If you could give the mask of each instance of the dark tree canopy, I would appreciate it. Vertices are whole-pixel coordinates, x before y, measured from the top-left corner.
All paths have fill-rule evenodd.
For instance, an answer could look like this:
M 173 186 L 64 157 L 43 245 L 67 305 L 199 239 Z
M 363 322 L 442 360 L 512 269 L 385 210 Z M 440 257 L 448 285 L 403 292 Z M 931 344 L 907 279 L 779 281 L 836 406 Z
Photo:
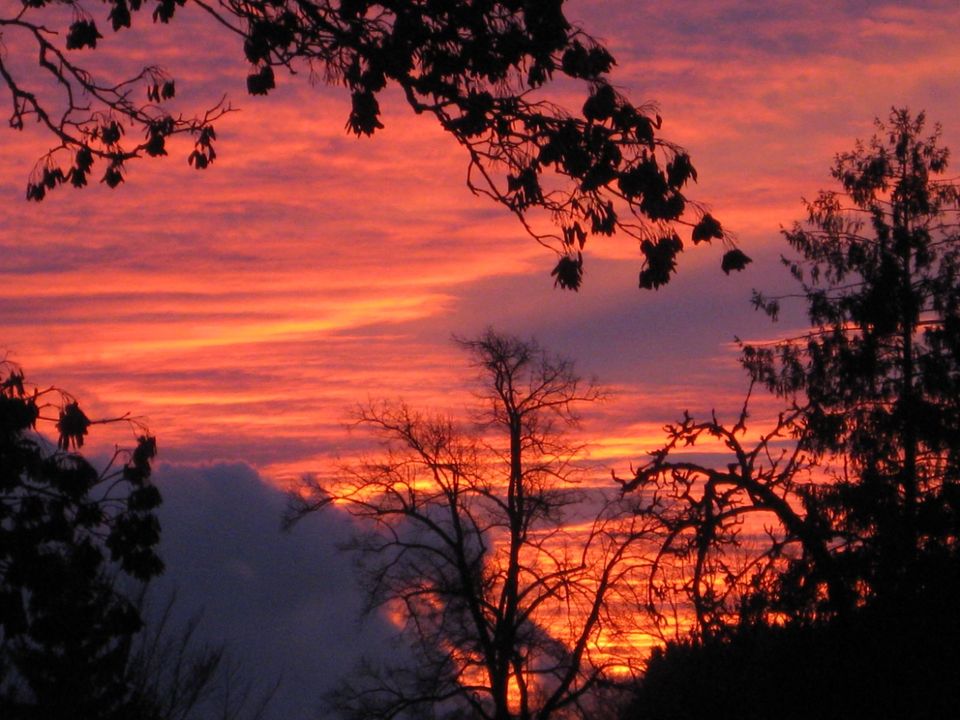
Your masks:
M 173 624 L 174 597 L 170 596 L 161 613 L 151 609 L 147 583 L 161 573 L 164 565 L 157 554 L 160 527 L 155 513 L 162 496 L 150 479 L 156 441 L 127 417 L 91 421 L 71 395 L 55 387 L 39 388 L 26 383 L 21 369 L 2 361 L 3 379 L 0 383 L 0 717 L 11 720 L 179 720 L 216 717 L 226 720 L 257 720 L 263 717 L 273 691 L 258 692 L 222 645 L 207 645 L 198 638 L 199 616 L 177 629 Z M 138 435 L 133 450 L 119 449 L 100 470 L 78 452 L 93 425 L 128 422 Z M 56 430 L 56 444 L 45 437 L 43 431 Z
M 681 587 L 696 610 L 697 630 L 709 634 L 748 616 L 761 621 L 785 612 L 789 618 L 829 618 L 869 603 L 910 604 L 912 595 L 927 593 L 932 579 L 957 575 L 960 507 L 960 191 L 954 180 L 944 177 L 949 153 L 938 145 L 939 127 L 926 136 L 924 116 L 895 109 L 871 141 L 837 157 L 833 172 L 843 191 L 825 192 L 808 205 L 809 220 L 783 233 L 800 258 L 784 260 L 801 285 L 812 328 L 798 336 L 765 345 L 745 345 L 742 360 L 752 379 L 788 403 L 775 426 L 754 442 L 746 441 L 747 408 L 732 427 L 714 418 L 699 422 L 689 417 L 669 428 L 669 441 L 623 484 L 648 498 L 644 511 L 659 518 L 665 532 L 664 563 L 686 559 L 693 571 Z M 707 438 L 719 439 L 732 455 L 725 468 L 704 466 L 677 456 L 677 451 Z M 754 303 L 776 317 L 782 299 L 755 294 Z M 743 525 L 749 515 L 755 517 L 753 531 Z
M 803 405 L 804 447 L 820 458 L 831 479 L 809 502 L 843 541 L 842 562 L 850 568 L 847 581 L 861 596 L 898 595 L 919 586 L 913 572 L 928 573 L 923 563 L 956 556 L 960 526 L 960 207 L 960 187 L 945 175 L 949 153 L 939 145 L 940 126 L 927 135 L 924 115 L 894 109 L 873 140 L 837 157 L 833 172 L 843 192 L 824 192 L 808 205 L 808 221 L 783 233 L 801 258 L 784 261 L 802 286 L 812 328 L 808 334 L 767 347 L 746 346 L 743 360 L 753 376 L 779 395 Z M 780 299 L 755 296 L 755 303 L 775 316 Z
M 29 388 L 18 369 L 3 363 L 4 378 L 0 385 L 0 712 L 6 718 L 122 718 L 129 709 L 128 689 L 125 681 L 131 640 L 143 626 L 137 604 L 119 589 L 124 579 L 146 581 L 162 572 L 163 565 L 155 552 L 160 530 L 153 510 L 160 504 L 160 493 L 150 481 L 152 459 L 157 449 L 153 437 L 140 435 L 132 452 L 119 450 L 104 470 L 98 470 L 77 452 L 92 423 L 71 396 L 57 389 Z M 59 439 L 56 448 L 34 430 L 41 423 L 55 424 Z
M 692 633 L 653 658 L 632 717 L 700 718 L 708 706 L 717 717 L 943 717 L 957 702 L 960 630 L 954 603 L 960 588 L 960 225 L 960 187 L 946 174 L 948 151 L 939 146 L 940 128 L 925 132 L 925 117 L 895 108 L 871 141 L 837 157 L 832 173 L 842 190 L 822 193 L 808 205 L 808 219 L 783 232 L 799 258 L 783 260 L 800 284 L 811 327 L 800 335 L 764 345 L 744 345 L 743 361 L 752 378 L 788 404 L 773 428 L 754 441 L 747 441 L 747 405 L 735 425 L 686 418 L 669 429 L 669 439 L 623 486 L 641 497 L 640 509 L 660 522 L 663 550 L 656 562 L 688 580 L 667 588 L 667 596 L 692 608 Z M 719 439 L 729 452 L 728 463 L 705 466 L 677 453 L 707 438 Z M 754 303 L 775 317 L 786 298 L 755 295 Z M 808 692 L 796 693 L 798 673 L 803 672 Z M 831 657 L 827 672 L 805 669 Z M 748 677 L 760 687 L 746 694 L 742 678 Z M 689 691 L 677 697 L 679 682 Z
M 251 68 L 246 85 L 251 95 L 267 95 L 279 79 L 275 69 L 308 67 L 311 75 L 345 88 L 352 100 L 346 128 L 360 137 L 383 127 L 378 97 L 387 86 L 399 88 L 415 113 L 432 115 L 468 153 L 467 184 L 473 193 L 488 196 L 516 215 L 529 234 L 559 255 L 553 274 L 559 287 L 577 289 L 582 281 L 584 247 L 588 236 L 621 233 L 638 240 L 644 257 L 639 286 L 654 289 L 669 281 L 684 245 L 679 228 L 686 225 L 693 245 L 718 239 L 725 245 L 722 271 L 741 270 L 750 261 L 716 219 L 686 195 L 686 186 L 698 177 L 688 153 L 660 136 L 661 119 L 652 107 L 635 105 L 614 88 L 608 75 L 616 61 L 601 44 L 566 19 L 562 0 L 484 0 L 480 2 L 325 0 L 108 0 L 91 8 L 81 0 L 20 0 L 0 17 L 0 30 L 39 54 L 40 79 L 22 73 L 0 55 L 0 76 L 12 103 L 11 126 L 20 129 L 28 121 L 38 121 L 55 139 L 55 147 L 37 163 L 27 188 L 27 198 L 37 200 L 64 183 L 81 188 L 93 177 L 113 187 L 124 181 L 128 163 L 137 157 L 167 155 L 167 139 L 185 133 L 195 141 L 188 162 L 201 170 L 216 160 L 214 122 L 230 109 L 224 100 L 201 116 L 173 116 L 163 104 L 176 93 L 176 82 L 159 67 L 148 67 L 132 78 L 98 78 L 83 70 L 83 54 L 110 40 L 101 31 L 122 31 L 135 21 L 172 22 L 179 7 L 193 3 L 236 34 Z M 545 90 L 558 75 L 583 82 L 583 106 L 570 110 L 551 102 Z M 43 99 L 45 88 L 58 94 L 52 104 Z
M 940 720 L 954 716 L 960 700 L 960 689 L 956 681 L 960 668 L 960 629 L 947 597 L 938 605 L 922 607 L 928 613 L 900 619 L 865 609 L 846 621 L 810 626 L 749 626 L 726 638 L 712 638 L 700 643 L 676 643 L 654 653 L 632 703 L 618 716 L 623 720 L 804 720 L 815 718 L 851 720 Z

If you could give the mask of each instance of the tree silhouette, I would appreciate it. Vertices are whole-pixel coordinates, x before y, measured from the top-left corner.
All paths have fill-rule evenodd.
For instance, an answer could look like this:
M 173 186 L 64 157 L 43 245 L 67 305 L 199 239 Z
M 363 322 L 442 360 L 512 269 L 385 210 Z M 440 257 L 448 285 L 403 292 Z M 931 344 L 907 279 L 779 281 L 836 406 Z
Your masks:
M 778 395 L 804 405 L 804 447 L 817 456 L 830 478 L 810 501 L 826 523 L 837 531 L 847 582 L 864 601 L 877 596 L 898 597 L 923 588 L 916 579 L 931 571 L 925 564 L 955 557 L 960 507 L 960 259 L 960 187 L 945 175 L 949 152 L 939 146 L 940 126 L 927 137 L 923 112 L 914 117 L 905 109 L 895 109 L 870 143 L 838 156 L 833 171 L 844 192 L 824 192 L 808 206 L 808 223 L 784 232 L 789 243 L 802 257 L 784 261 L 801 283 L 812 327 L 807 334 L 765 347 L 745 346 L 743 359 L 752 376 Z M 780 299 L 757 295 L 754 302 L 776 317 Z
M 576 405 L 598 399 L 598 390 L 576 376 L 569 362 L 548 356 L 536 345 L 489 331 L 478 339 L 462 343 L 479 367 L 482 383 L 477 431 L 469 433 L 450 420 L 425 416 L 403 405 L 378 404 L 362 408 L 358 422 L 373 429 L 386 445 L 382 456 L 352 465 L 330 478 L 315 480 L 293 498 L 292 519 L 332 505 L 352 514 L 366 530 L 351 547 L 358 552 L 371 609 L 386 608 L 397 618 L 402 646 L 413 658 L 385 668 L 369 663 L 330 699 L 333 707 L 347 717 L 366 718 L 465 716 L 502 719 L 515 718 L 588 717 L 600 692 L 617 681 L 616 667 L 627 662 L 602 648 L 616 641 L 630 615 L 610 609 L 618 603 L 636 603 L 629 577 L 641 561 L 638 549 L 645 535 L 643 520 L 595 497 L 593 508 L 572 484 L 578 448 L 565 439 L 561 428 L 574 422 Z M 575 519 L 580 530 L 568 526 Z
M 747 406 L 732 428 L 714 418 L 700 423 L 688 417 L 669 428 L 669 442 L 623 482 L 626 490 L 649 494 L 646 511 L 661 519 L 668 549 L 684 542 L 685 551 L 667 558 L 695 558 L 687 589 L 701 629 L 725 625 L 742 610 L 745 592 L 762 611 L 828 617 L 879 600 L 902 604 L 914 592 L 927 592 L 930 576 L 955 574 L 958 523 L 960 430 L 958 328 L 960 324 L 960 193 L 955 182 L 942 178 L 949 153 L 938 146 L 939 129 L 924 137 L 925 117 L 894 109 L 870 143 L 838 156 L 833 171 L 844 192 L 824 192 L 808 206 L 809 220 L 783 233 L 802 258 L 784 261 L 801 284 L 812 327 L 801 335 L 765 345 L 744 345 L 742 361 L 753 379 L 790 403 L 774 428 L 753 445 L 745 441 Z M 724 470 L 676 458 L 676 451 L 707 437 L 718 438 L 733 455 Z M 745 576 L 719 558 L 724 552 L 743 547 L 747 539 L 753 544 Z M 775 524 L 759 537 L 742 533 L 745 515 L 764 515 Z M 755 294 L 754 303 L 776 318 L 782 298 Z
M 900 619 L 863 609 L 846 621 L 806 626 L 799 624 L 744 627 L 725 639 L 716 637 L 697 643 L 675 643 L 654 652 L 632 703 L 619 716 L 624 720 L 807 720 L 811 718 L 854 720 L 896 720 L 903 718 L 934 720 L 954 716 L 960 695 L 955 679 L 960 666 L 957 649 L 960 632 L 946 597 L 933 614 Z
M 91 422 L 71 396 L 55 388 L 28 390 L 21 372 L 5 363 L 6 377 L 0 385 L 0 705 L 6 718 L 112 718 L 124 716 L 126 699 L 125 674 L 131 639 L 141 629 L 142 619 L 134 602 L 120 590 L 124 578 L 144 582 L 160 573 L 164 566 L 155 552 L 160 530 L 153 510 L 160 504 L 160 493 L 150 481 L 150 463 L 157 450 L 154 438 L 141 434 L 133 451 L 119 450 L 101 472 L 72 449 L 81 447 Z M 33 429 L 41 422 L 55 423 L 59 438 L 56 450 Z M 46 415 L 51 409 L 59 410 L 57 418 Z
M 808 221 L 783 232 L 800 259 L 783 259 L 801 286 L 812 328 L 792 338 L 743 348 L 743 362 L 752 379 L 789 403 L 773 429 L 752 443 L 746 441 L 747 405 L 734 425 L 689 418 L 668 428 L 668 441 L 622 485 L 641 496 L 640 511 L 658 520 L 663 541 L 651 583 L 671 572 L 684 578 L 655 599 L 692 609 L 692 633 L 653 658 L 630 717 L 701 717 L 708 706 L 713 717 L 944 717 L 960 698 L 952 680 L 960 669 L 960 628 L 953 605 L 960 586 L 960 455 L 960 343 L 960 187 L 945 174 L 949 152 L 939 146 L 940 127 L 925 135 L 925 117 L 895 108 L 871 141 L 837 157 L 832 174 L 843 186 L 808 203 Z M 676 452 L 707 438 L 719 439 L 731 455 L 724 469 L 693 463 Z M 785 297 L 754 295 L 754 303 L 775 318 Z M 822 663 L 825 654 L 833 657 L 824 672 L 804 669 Z M 805 692 L 797 693 L 797 673 L 804 673 Z M 688 694 L 675 696 L 679 682 L 687 683 Z M 761 689 L 748 694 L 743 678 Z
M 616 90 L 607 77 L 615 61 L 607 49 L 564 17 L 562 0 L 507 0 L 476 2 L 329 0 L 190 0 L 237 36 L 251 68 L 246 84 L 251 95 L 267 95 L 277 82 L 276 68 L 309 68 L 311 75 L 345 87 L 352 100 L 346 128 L 357 135 L 371 135 L 382 126 L 378 97 L 389 85 L 399 88 L 414 113 L 432 115 L 467 152 L 469 190 L 493 199 L 518 217 L 527 233 L 559 255 L 553 274 L 559 287 L 577 290 L 582 280 L 584 247 L 588 236 L 621 233 L 640 240 L 644 261 L 639 286 L 654 289 L 670 280 L 683 245 L 677 228 L 688 225 L 693 244 L 719 239 L 727 247 L 721 263 L 724 272 L 743 269 L 750 259 L 736 248 L 718 221 L 684 194 L 686 185 L 698 176 L 686 151 L 659 136 L 661 118 L 651 106 L 636 106 Z M 56 146 L 37 163 L 27 187 L 27 199 L 39 200 L 63 183 L 83 188 L 98 164 L 102 167 L 101 181 L 113 188 L 123 182 L 127 163 L 137 157 L 167 155 L 167 139 L 187 133 L 196 141 L 187 160 L 203 170 L 216 159 L 214 122 L 231 110 L 225 99 L 200 116 L 173 116 L 164 105 L 176 92 L 175 80 L 154 65 L 127 79 L 100 79 L 85 70 L 78 59 L 103 39 L 97 20 L 80 0 L 23 0 L 0 18 L 0 30 L 38 52 L 40 76 L 34 78 L 0 56 L 0 75 L 12 102 L 11 126 L 18 129 L 33 118 L 55 137 Z M 130 26 L 138 12 L 152 5 L 154 22 L 169 23 L 186 0 L 106 0 L 108 23 L 115 32 Z M 582 105 L 574 113 L 551 102 L 543 90 L 557 74 L 583 82 L 586 89 Z M 63 38 L 42 24 L 46 18 L 66 26 L 66 16 L 52 12 L 63 4 L 72 7 L 72 19 Z
M 20 369 L 4 360 L 5 379 L 0 383 L 0 715 L 6 720 L 186 720 L 202 717 L 261 719 L 273 692 L 254 693 L 254 686 L 243 679 L 241 668 L 230 660 L 225 647 L 201 644 L 196 635 L 199 617 L 179 629 L 172 627 L 173 596 L 159 615 L 148 612 L 148 581 L 164 570 L 157 552 L 160 530 L 155 513 L 162 496 L 150 480 L 156 442 L 128 417 L 91 421 L 73 397 L 61 389 L 30 387 Z M 119 449 L 100 471 L 77 452 L 92 425 L 129 421 L 139 433 L 134 450 Z M 55 426 L 58 438 L 55 445 L 37 431 L 45 425 Z
M 825 599 L 836 602 L 849 595 L 836 570 L 831 543 L 835 533 L 820 515 L 809 512 L 809 499 L 816 490 L 815 458 L 804 450 L 802 412 L 797 409 L 781 414 L 774 426 L 752 442 L 747 439 L 748 401 L 733 426 L 725 425 L 715 414 L 702 421 L 685 414 L 682 420 L 666 427 L 668 442 L 651 454 L 651 459 L 634 470 L 630 479 L 618 479 L 624 491 L 637 499 L 637 511 L 656 522 L 659 548 L 647 573 L 647 611 L 654 613 L 661 641 L 700 641 L 725 636 L 741 625 L 767 621 L 774 615 L 787 613 L 795 619 L 809 617 L 810 608 L 783 594 L 784 578 L 800 575 L 805 585 L 822 591 Z M 688 457 L 691 450 L 708 442 L 719 442 L 731 456 L 725 466 L 704 465 Z

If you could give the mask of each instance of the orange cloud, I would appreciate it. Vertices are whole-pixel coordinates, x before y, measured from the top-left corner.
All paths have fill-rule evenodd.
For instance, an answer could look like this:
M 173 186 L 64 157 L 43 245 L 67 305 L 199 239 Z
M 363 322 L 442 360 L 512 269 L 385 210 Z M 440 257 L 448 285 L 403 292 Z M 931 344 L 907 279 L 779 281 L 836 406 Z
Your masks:
M 226 89 L 240 110 L 219 121 L 218 160 L 201 174 L 184 162 L 191 143 L 175 143 L 169 159 L 130 164 L 127 184 L 114 192 L 96 184 L 80 192 L 61 189 L 39 205 L 22 201 L 25 175 L 49 142 L 34 129 L 4 132 L 0 148 L 0 190 L 5 213 L 0 238 L 0 343 L 37 381 L 64 384 L 106 415 L 129 411 L 148 417 L 168 458 L 239 458 L 288 477 L 360 442 L 345 439 L 340 424 L 353 400 L 396 395 L 455 412 L 469 401 L 462 356 L 448 344 L 451 332 L 470 334 L 488 324 L 539 337 L 622 390 L 586 426 L 597 463 L 628 465 L 682 409 L 735 408 L 745 385 L 728 343 L 734 334 L 756 338 L 777 329 L 745 308 L 749 285 L 780 283 L 778 226 L 802 215 L 799 198 L 828 185 L 831 155 L 871 132 L 870 118 L 904 101 L 947 123 L 947 144 L 958 145 L 960 127 L 949 126 L 960 90 L 943 80 L 944 69 L 959 65 L 960 11 L 948 4 L 870 4 L 854 9 L 809 3 L 762 7 L 747 2 L 646 4 L 585 0 L 570 4 L 571 15 L 612 45 L 618 60 L 614 82 L 632 98 L 659 100 L 666 136 L 689 147 L 701 177 L 692 193 L 712 208 L 757 263 L 738 279 L 718 273 L 719 248 L 685 252 L 676 282 L 655 294 L 635 290 L 639 256 L 634 241 L 592 239 L 587 247 L 586 285 L 579 295 L 554 292 L 548 274 L 553 258 L 525 236 L 513 217 L 464 189 L 466 158 L 438 127 L 408 111 L 396 94 L 384 97 L 385 131 L 359 141 L 344 132 L 348 100 L 338 89 L 312 86 L 305 75 L 279 77 L 277 92 L 266 99 L 244 96 L 245 66 L 236 41 L 190 10 L 168 29 L 140 21 L 132 32 L 111 36 L 88 58 L 101 69 L 130 68 L 158 58 L 178 79 L 177 108 L 209 107 Z M 557 96 L 573 101 L 568 85 Z

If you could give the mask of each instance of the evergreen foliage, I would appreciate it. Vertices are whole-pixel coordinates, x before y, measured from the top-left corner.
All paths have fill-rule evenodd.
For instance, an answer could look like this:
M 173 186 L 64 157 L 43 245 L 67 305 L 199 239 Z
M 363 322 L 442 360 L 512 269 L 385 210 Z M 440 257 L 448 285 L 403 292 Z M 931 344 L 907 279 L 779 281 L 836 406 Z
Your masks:
M 946 172 L 949 151 L 939 145 L 940 127 L 927 135 L 925 117 L 895 108 L 874 138 L 837 157 L 832 174 L 842 187 L 807 204 L 808 219 L 783 232 L 798 258 L 783 260 L 800 284 L 811 325 L 808 332 L 768 344 L 743 346 L 743 362 L 752 379 L 789 404 L 774 427 L 754 443 L 747 442 L 747 404 L 732 428 L 715 418 L 699 422 L 688 416 L 670 428 L 668 443 L 622 485 L 639 496 L 641 512 L 658 520 L 663 539 L 651 586 L 664 577 L 663 565 L 684 579 L 653 600 L 694 611 L 688 636 L 676 638 L 653 657 L 627 718 L 948 718 L 958 705 L 960 627 L 954 601 L 960 592 L 960 230 L 960 187 Z M 707 437 L 719 439 L 732 455 L 726 468 L 700 465 L 676 454 Z M 783 299 L 754 293 L 754 304 L 776 318 Z
M 138 605 L 121 589 L 125 581 L 146 582 L 164 569 L 156 551 L 160 531 L 155 512 L 162 498 L 150 480 L 152 460 L 157 450 L 154 438 L 141 434 L 133 451 L 119 451 L 102 472 L 73 450 L 81 446 L 91 423 L 72 397 L 58 389 L 29 389 L 20 370 L 5 364 L 6 376 L 0 385 L 0 706 L 4 718 L 65 718 L 116 719 L 129 717 L 126 676 L 131 640 L 143 627 Z M 59 437 L 56 448 L 36 431 L 38 423 L 55 424 Z M 46 416 L 51 409 L 59 410 L 58 417 Z
M 801 283 L 811 325 L 809 333 L 767 347 L 745 346 L 744 362 L 752 376 L 778 395 L 803 406 L 803 447 L 818 458 L 831 480 L 804 497 L 808 513 L 817 513 L 835 533 L 835 553 L 853 602 L 867 602 L 924 592 L 926 580 L 957 560 L 960 521 L 960 187 L 945 175 L 949 153 L 939 145 L 940 128 L 926 135 L 924 115 L 895 109 L 869 144 L 858 143 L 853 152 L 838 155 L 832 172 L 843 192 L 824 192 L 808 205 L 808 221 L 783 233 L 801 258 L 784 261 Z M 780 299 L 755 295 L 755 303 L 775 315 Z

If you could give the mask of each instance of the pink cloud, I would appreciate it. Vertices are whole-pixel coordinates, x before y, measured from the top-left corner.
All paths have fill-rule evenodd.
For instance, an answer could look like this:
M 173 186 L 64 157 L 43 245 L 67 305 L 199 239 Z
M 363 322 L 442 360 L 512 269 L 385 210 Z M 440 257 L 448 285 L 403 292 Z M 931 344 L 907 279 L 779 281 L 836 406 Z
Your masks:
M 554 291 L 548 274 L 553 258 L 528 239 L 513 218 L 465 189 L 465 156 L 438 127 L 408 111 L 395 95 L 384 99 L 385 130 L 372 139 L 355 140 L 344 131 L 348 99 L 338 90 L 311 86 L 305 74 L 280 77 L 277 92 L 264 100 L 244 95 L 245 68 L 236 40 L 190 12 L 168 29 L 144 21 L 89 55 L 96 65 L 133 67 L 158 57 L 178 79 L 178 108 L 209 107 L 226 89 L 240 110 L 218 122 L 219 159 L 201 174 L 184 162 L 190 143 L 176 143 L 168 159 L 130 164 L 128 183 L 114 192 L 98 185 L 79 192 L 61 189 L 39 205 L 22 201 L 25 177 L 48 141 L 34 131 L 4 131 L 0 145 L 0 199 L 6 212 L 0 235 L 0 341 L 38 382 L 68 386 L 106 415 L 130 410 L 147 417 L 170 456 L 246 459 L 283 475 L 316 465 L 357 440 L 344 438 L 340 423 L 351 401 L 384 395 L 457 410 L 465 403 L 463 357 L 447 342 L 451 332 L 470 334 L 489 324 L 540 337 L 623 390 L 587 430 L 606 450 L 652 432 L 686 406 L 732 406 L 744 386 L 728 341 L 735 334 L 755 336 L 772 328 L 745 307 L 750 286 L 780 281 L 778 226 L 803 215 L 798 199 L 828 185 L 831 156 L 871 133 L 871 118 L 902 102 L 946 122 L 946 144 L 960 147 L 960 126 L 950 126 L 960 91 L 947 72 L 959 64 L 960 11 L 952 3 L 794 3 L 761 8 L 748 2 L 643 4 L 597 0 L 572 3 L 571 15 L 611 44 L 619 61 L 614 81 L 629 97 L 659 101 L 666 136 L 689 147 L 701 176 L 696 189 L 757 263 L 740 278 L 719 273 L 719 247 L 686 252 L 676 283 L 653 295 L 634 289 L 640 257 L 634 241 L 593 239 L 587 247 L 587 285 L 578 296 Z

